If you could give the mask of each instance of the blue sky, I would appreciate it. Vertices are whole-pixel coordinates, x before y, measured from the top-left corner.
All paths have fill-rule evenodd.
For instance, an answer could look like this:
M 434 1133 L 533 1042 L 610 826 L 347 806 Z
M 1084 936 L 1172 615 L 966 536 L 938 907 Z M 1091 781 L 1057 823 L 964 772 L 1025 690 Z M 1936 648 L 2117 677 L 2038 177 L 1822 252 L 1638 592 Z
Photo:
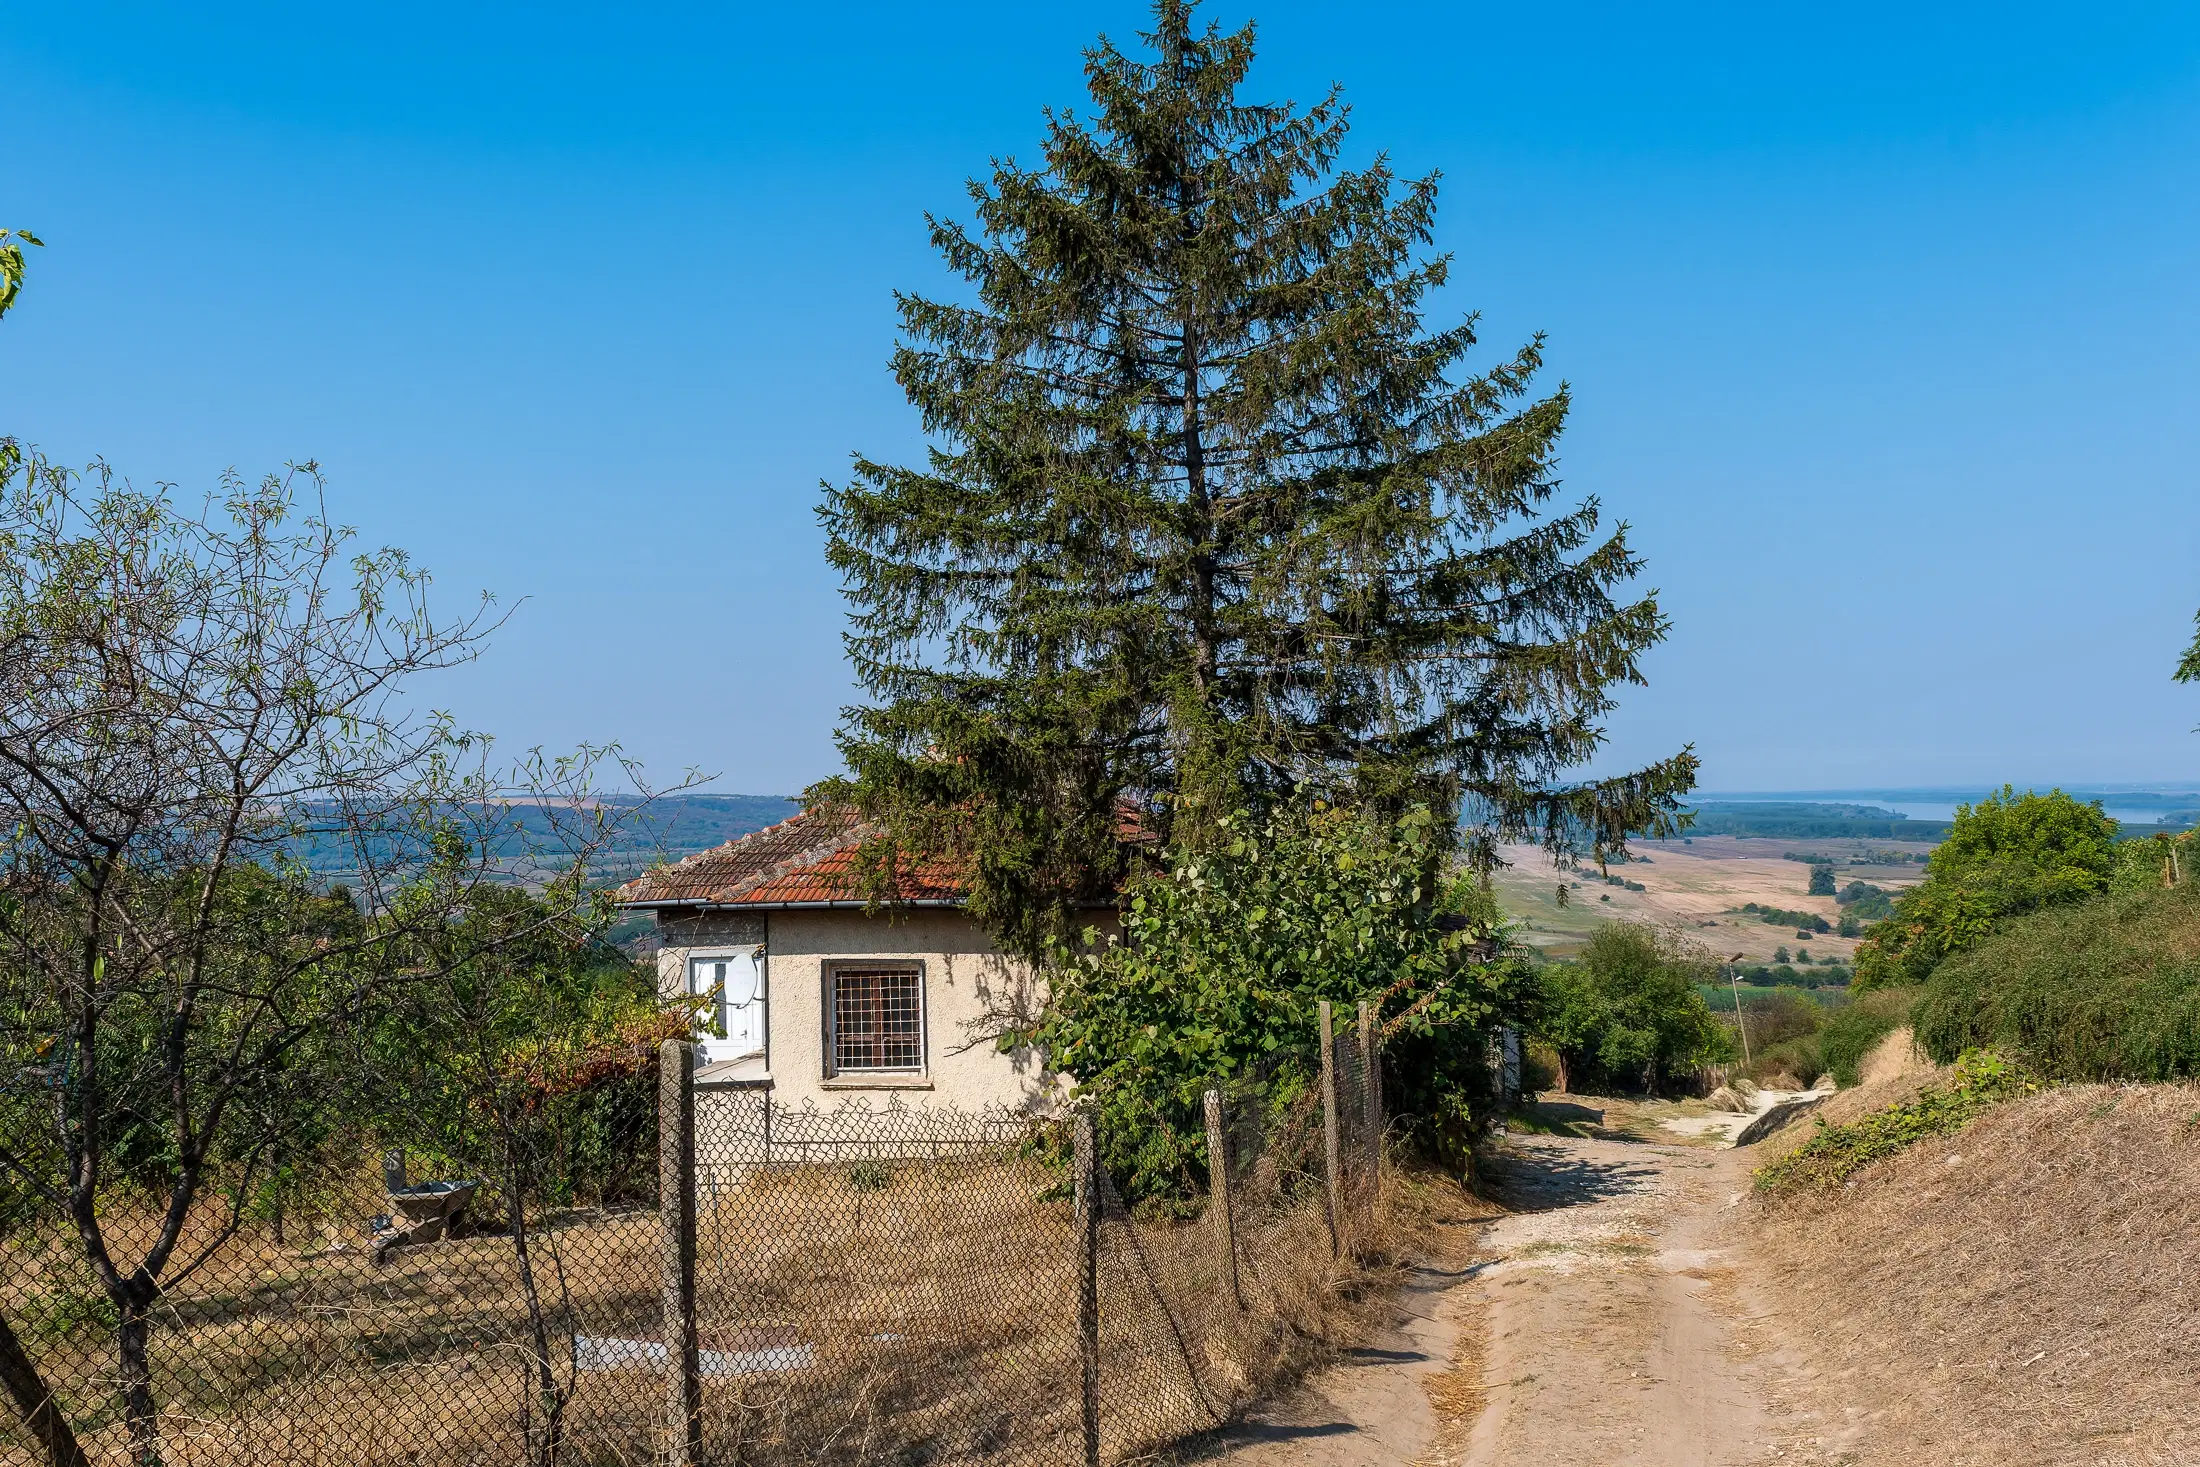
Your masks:
M 488 588 L 518 610 L 486 659 L 422 693 L 515 745 L 617 738 L 661 775 L 700 765 L 731 791 L 787 791 L 831 771 L 836 710 L 850 697 L 813 505 L 851 453 L 913 454 L 917 428 L 886 374 L 894 288 L 942 289 L 920 215 L 962 205 L 961 181 L 997 154 L 1033 155 L 1042 106 L 1078 104 L 1080 49 L 1102 30 L 1127 40 L 1144 19 L 1138 4 L 776 7 L 17 5 L 0 37 L 7 96 L 0 224 L 42 233 L 30 289 L 0 332 L 0 430 L 195 492 L 221 471 L 321 460 L 343 518 L 433 567 L 454 604 Z M 2200 600 L 2200 284 L 2200 6 L 1222 4 L 1209 13 L 1262 25 L 1253 94 L 1308 99 L 1336 80 L 1354 104 L 1356 153 L 1445 174 L 1438 244 L 1459 259 L 1444 309 L 1481 311 L 1492 358 L 1538 328 L 1578 400 L 1562 473 L 1633 525 L 1675 627 L 1613 723 L 1608 768 L 1696 743 L 1709 789 L 2179 780 L 2200 774 L 2200 692 L 2167 681 Z

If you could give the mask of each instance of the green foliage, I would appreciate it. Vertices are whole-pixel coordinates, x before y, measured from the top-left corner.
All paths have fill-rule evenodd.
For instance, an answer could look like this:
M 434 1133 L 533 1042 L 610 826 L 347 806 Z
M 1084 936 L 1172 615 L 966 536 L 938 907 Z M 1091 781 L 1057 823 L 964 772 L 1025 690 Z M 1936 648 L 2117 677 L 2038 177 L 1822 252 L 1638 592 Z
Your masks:
M 0 229 L 0 316 L 4 316 L 17 300 L 24 280 L 26 263 L 21 245 L 42 246 L 43 242 L 28 231 Z
M 1972 950 L 1945 961 L 1934 973 L 1915 1011 L 1918 1040 L 1936 1059 L 1975 1045 L 1990 1045 L 2018 1056 L 2044 1076 L 2057 1080 L 2168 1080 L 2200 1076 L 2200 885 L 2188 882 L 2170 888 L 2114 893 L 2084 904 L 2042 911 L 2012 922 Z
M 2109 883 L 2112 890 L 2123 892 L 2141 892 L 2192 879 L 2195 854 L 2200 852 L 2200 842 L 2192 831 L 2179 834 L 2156 833 L 2149 836 L 2119 842 L 2115 849 L 2115 864 Z
M 1875 928 L 1858 949 L 1856 982 L 1859 989 L 1912 986 L 1922 983 L 1945 957 L 1977 945 L 2002 920 L 2044 907 L 2082 900 L 2106 889 L 2118 862 L 2114 842 L 2117 826 L 2095 803 L 2083 804 L 2058 790 L 2042 795 L 2005 786 L 2002 792 L 1958 809 L 1949 837 L 1934 852 L 1924 881 L 1895 899 L 1893 915 Z
M 810 791 L 813 802 L 854 804 L 883 828 L 863 867 L 881 894 L 899 860 L 950 853 L 970 872 L 972 912 L 1011 946 L 1036 957 L 1073 925 L 1076 904 L 1124 876 L 1123 798 L 1167 847 L 1209 849 L 1222 817 L 1292 798 L 1301 787 L 1392 815 L 1414 804 L 1469 812 L 1464 838 L 1483 857 L 1501 840 L 1539 840 L 1564 855 L 1623 850 L 1628 832 L 1667 831 L 1696 763 L 1686 750 L 1630 775 L 1564 780 L 1603 743 L 1598 721 L 1667 627 L 1655 599 L 1624 594 L 1642 563 L 1593 501 L 1553 505 L 1566 391 L 1533 396 L 1541 343 L 1473 371 L 1471 318 L 1428 329 L 1423 314 L 1449 278 L 1449 259 L 1424 254 L 1434 228 L 1435 179 L 1400 180 L 1379 152 L 1364 171 L 1340 171 L 1348 115 L 1334 91 L 1305 109 L 1244 99 L 1254 31 L 1198 30 L 1186 0 L 1158 0 L 1146 58 L 1101 41 L 1086 54 L 1090 108 L 1049 113 L 1036 169 L 1005 160 L 970 188 L 975 225 L 935 218 L 931 240 L 964 286 L 951 301 L 904 294 L 894 373 L 933 443 L 921 464 L 860 460 L 819 512 L 852 609 L 847 651 L 866 696 L 839 735 L 850 775 Z
M 1560 1055 L 1567 1089 L 1606 1084 L 1655 1091 L 1725 1050 L 1723 1036 L 1696 986 L 1716 971 L 1707 956 L 1686 947 L 1670 935 L 1632 924 L 1610 922 L 1596 929 L 1577 962 L 1541 970 L 1544 993 L 1536 1031 Z
M 1806 894 L 1814 896 L 1830 896 L 1836 894 L 1836 886 L 1834 868 L 1829 864 L 1814 864 L 1811 868 Z
M 1776 1079 L 1791 1079 L 1805 1087 L 1813 1086 L 1825 1071 L 1820 1036 L 1816 1033 L 1805 1034 L 1778 1041 L 1763 1049 L 1755 1049 L 1756 1039 L 1752 1030 L 1753 1061 L 1746 1070 L 1747 1077 L 1760 1083 Z
M 1810 992 L 1839 989 L 1850 981 L 1849 969 L 1837 960 L 1829 958 L 1822 963 L 1799 969 L 1785 963 L 1727 967 L 1722 969 L 1722 979 L 1714 986 L 1707 986 L 1705 990 L 1715 1009 L 1721 1008 L 1721 995 L 1731 998 L 1731 988 L 1726 978 L 1738 978 L 1745 986 L 1745 997 L 1749 987 L 1765 990 L 1781 987 L 1791 987 Z
M 1744 990 L 1739 1020 L 1733 1007 L 1733 990 L 1728 990 L 1726 1007 L 1714 1007 L 1715 1018 L 1732 1037 L 1729 1058 L 1744 1054 L 1739 1031 L 1746 1022 L 1748 1065 L 1742 1073 L 1759 1082 L 1789 1076 L 1808 1086 L 1825 1070 L 1816 1038 L 1826 1010 L 1796 987 L 1781 987 L 1768 990 Z
M 1846 1001 L 1847 995 L 1839 985 L 1829 979 L 1815 983 L 1804 980 L 1817 974 L 1805 975 L 1791 968 L 1756 968 L 1737 970 L 1746 980 L 1738 987 L 1743 1004 L 1785 990 L 1799 993 L 1824 1008 Z M 1736 985 L 1723 980 L 1698 984 L 1698 991 L 1715 1017 L 1723 1023 L 1730 1023 L 1735 1001 Z
M 1834 894 L 1837 902 L 1843 909 L 1843 924 L 1848 924 L 1852 918 L 1860 922 L 1878 921 L 1891 916 L 1894 910 L 1893 898 L 1885 889 L 1862 881 L 1852 881 Z
M 1762 1194 L 1777 1195 L 1831 1189 L 1874 1162 L 1893 1155 L 1922 1139 L 1957 1132 L 1992 1104 L 2036 1091 L 2039 1084 L 2020 1068 L 1990 1052 L 1972 1051 L 1959 1059 L 1951 1082 L 1926 1088 L 1914 1099 L 1843 1125 L 1830 1125 L 1818 1117 L 1816 1134 L 1793 1152 L 1754 1173 L 1756 1189 Z
M 1843 1087 L 1859 1084 L 1861 1061 L 1887 1034 L 1909 1022 L 1909 1011 L 1917 993 L 1910 989 L 1882 989 L 1866 993 L 1830 1013 L 1820 1033 L 1821 1052 L 1827 1068 Z
M 2182 682 L 2200 682 L 2200 613 L 2195 613 L 2195 638 L 2183 655 L 2174 674 L 2175 680 Z
M 1088 929 L 1080 952 L 1060 954 L 1052 1004 L 1033 1031 L 1004 1034 L 1003 1047 L 1032 1043 L 1098 1104 L 1104 1157 L 1128 1198 L 1158 1201 L 1197 1190 L 1206 1168 L 1202 1102 L 1206 1088 L 1224 1087 L 1240 1105 L 1285 1109 L 1309 1094 L 1320 1072 L 1316 1001 L 1332 1000 L 1339 1025 L 1351 1025 L 1360 999 L 1378 1003 L 1385 1045 L 1385 1100 L 1410 1142 L 1456 1166 L 1487 1119 L 1488 1042 L 1498 1024 L 1518 1012 L 1532 990 L 1525 966 L 1505 955 L 1494 903 L 1475 882 L 1439 880 L 1437 821 L 1424 807 L 1410 811 L 1394 826 L 1318 804 L 1228 818 L 1212 853 L 1182 857 L 1133 884 L 1119 940 Z
M 1802 840 L 1833 839 L 1897 839 L 1911 841 L 1938 841 L 1949 828 L 1944 822 L 1909 819 L 1876 806 L 1815 802 L 1713 802 L 1694 808 L 1692 830 L 1695 834 Z
M 1810 912 L 1779 908 L 1750 902 L 1739 909 L 1744 913 L 1754 915 L 1768 925 L 1787 927 L 1810 933 L 1826 933 L 1833 929 L 1824 917 Z
M 1762 996 L 1745 999 L 1743 1014 L 1747 1021 L 1752 1044 L 1768 1046 L 1817 1033 L 1825 1016 L 1825 1009 L 1796 989 L 1782 987 Z
M 379 1102 L 376 1135 L 466 1171 L 486 1169 L 529 1199 L 556 1205 L 615 1202 L 647 1194 L 654 1184 L 656 1040 L 688 1033 L 691 1015 L 662 1009 L 650 965 L 632 960 L 602 941 L 611 910 L 568 880 L 535 895 L 516 887 L 477 887 L 451 921 L 412 943 L 409 957 L 429 978 L 406 986 L 382 1012 L 372 1043 Z

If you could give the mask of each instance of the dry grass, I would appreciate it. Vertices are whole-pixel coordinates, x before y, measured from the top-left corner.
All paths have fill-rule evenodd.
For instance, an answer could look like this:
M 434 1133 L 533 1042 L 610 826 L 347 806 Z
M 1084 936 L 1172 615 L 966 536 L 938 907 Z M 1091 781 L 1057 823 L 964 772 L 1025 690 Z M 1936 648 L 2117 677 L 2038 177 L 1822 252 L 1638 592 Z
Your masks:
M 1855 863 L 1867 848 L 1925 849 L 1891 842 L 1818 841 L 1700 836 L 1692 841 L 1641 842 L 1636 849 L 1650 860 L 1612 866 L 1611 872 L 1646 888 L 1640 893 L 1612 887 L 1588 875 L 1562 908 L 1554 900 L 1559 877 L 1539 850 L 1526 846 L 1505 847 L 1503 854 L 1512 864 L 1497 872 L 1498 892 L 1507 911 L 1531 924 L 1524 939 L 1553 953 L 1572 953 L 1603 920 L 1622 919 L 1691 930 L 1722 954 L 1740 952 L 1751 962 L 1768 962 L 1779 946 L 1797 946 L 1794 929 L 1768 925 L 1736 910 L 1749 903 L 1817 913 L 1837 922 L 1840 910 L 1832 898 L 1807 895 L 1809 865 L 1784 859 L 1785 852 L 1821 852 L 1838 857 L 1837 881 L 1863 880 L 1896 892 L 1923 876 L 1922 866 L 1868 866 Z M 1855 941 L 1824 933 L 1809 940 L 1813 957 L 1851 956 Z
M 707 1375 L 705 1429 L 713 1457 L 758 1463 L 1049 1462 L 1074 1457 L 1080 1365 L 1075 1326 L 1076 1247 L 1060 1174 L 1033 1157 L 998 1151 L 959 1159 L 729 1171 L 700 1195 L 701 1348 L 737 1363 L 777 1349 L 779 1369 Z M 372 1202 L 350 1205 L 318 1229 L 294 1219 L 311 1244 L 276 1247 L 260 1232 L 239 1236 L 156 1319 L 154 1348 L 167 1460 L 179 1467 L 248 1462 L 263 1467 L 411 1467 L 518 1462 L 531 1350 L 510 1238 L 476 1235 L 398 1251 L 380 1265 L 360 1245 L 358 1223 Z M 1100 1280 L 1104 1449 L 1125 1461 L 1196 1430 L 1292 1378 L 1365 1330 L 1391 1268 L 1455 1201 L 1424 1180 L 1403 1179 L 1373 1211 L 1358 1197 L 1345 1210 L 1355 1256 L 1333 1261 L 1319 1193 L 1269 1164 L 1244 1179 L 1238 1244 L 1245 1312 L 1229 1307 L 1217 1237 L 1209 1222 L 1136 1223 L 1114 1208 L 1104 1222 Z M 662 1339 L 655 1213 L 557 1218 L 535 1239 L 560 1379 L 571 1379 L 566 1462 L 643 1462 L 657 1449 L 665 1388 L 659 1366 L 573 1370 L 574 1335 L 649 1343 Z M 110 1406 L 113 1350 L 96 1321 L 54 1316 L 56 1302 L 90 1295 L 70 1279 L 59 1249 L 34 1256 L 18 1244 L 1 1256 L 0 1305 L 69 1388 L 64 1394 L 95 1461 L 122 1461 L 126 1443 Z M 0 1464 L 35 1460 L 12 1424 L 0 1425 Z
M 1769 1212 L 1761 1244 L 1785 1315 L 1807 1332 L 1840 1410 L 1862 1424 L 1859 1460 L 1941 1467 L 1974 1464 L 2141 1464 L 2200 1460 L 2200 1427 L 2190 1402 L 2200 1368 L 2200 1088 L 2085 1086 L 2055 1090 L 1998 1106 L 1954 1136 L 1931 1139 L 1861 1173 L 1850 1190 Z M 1913 1075 L 1880 1076 L 1876 1094 L 1837 1098 L 1856 1106 L 1921 1082 Z

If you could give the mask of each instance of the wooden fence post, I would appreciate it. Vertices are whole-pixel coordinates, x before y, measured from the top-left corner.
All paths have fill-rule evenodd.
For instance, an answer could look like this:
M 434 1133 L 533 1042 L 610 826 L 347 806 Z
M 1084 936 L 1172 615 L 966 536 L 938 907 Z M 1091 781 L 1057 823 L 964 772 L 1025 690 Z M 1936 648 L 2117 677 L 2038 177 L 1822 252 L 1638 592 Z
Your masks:
M 1079 1110 L 1075 1118 L 1073 1157 L 1075 1177 L 1074 1217 L 1078 1252 L 1078 1295 L 1077 1308 L 1081 1369 L 1081 1417 L 1084 1467 L 1100 1467 L 1098 1299 L 1098 1247 L 1101 1206 L 1096 1118 L 1091 1108 Z
M 1321 1087 L 1324 1129 L 1325 1196 L 1327 1220 L 1333 1256 L 1341 1256 L 1342 1250 L 1339 1212 L 1340 1156 L 1338 1128 L 1339 1117 L 1332 1008 L 1330 1001 L 1321 999 L 1318 1003 L 1319 1040 L 1321 1048 Z
M 1371 1203 L 1380 1194 L 1384 1130 L 1381 1096 L 1381 1070 L 1376 1029 L 1375 1004 L 1363 999 L 1358 1006 L 1358 1034 L 1362 1071 L 1362 1123 L 1367 1137 L 1367 1162 L 1369 1170 L 1369 1194 Z
M 1210 1210 L 1217 1233 L 1216 1244 L 1220 1251 L 1223 1281 L 1233 1310 L 1242 1314 L 1243 1305 L 1235 1247 L 1234 1226 L 1223 1098 L 1220 1090 L 1209 1088 L 1204 1095 L 1205 1120 L 1210 1166 Z
M 674 1467 L 695 1467 L 702 1455 L 701 1383 L 696 1295 L 697 1240 L 694 1048 L 688 1041 L 667 1038 L 660 1047 L 659 1133 L 660 1167 L 660 1251 L 666 1372 L 668 1460 Z

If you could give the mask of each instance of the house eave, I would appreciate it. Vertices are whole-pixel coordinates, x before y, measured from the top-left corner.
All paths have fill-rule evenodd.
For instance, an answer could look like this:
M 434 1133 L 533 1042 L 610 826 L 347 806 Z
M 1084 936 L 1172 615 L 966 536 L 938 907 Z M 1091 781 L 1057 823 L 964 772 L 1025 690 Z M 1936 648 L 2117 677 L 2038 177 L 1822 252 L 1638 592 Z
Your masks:
M 721 912 L 758 912 L 804 910 L 868 910 L 878 908 L 962 909 L 968 904 L 962 899 L 933 898 L 874 903 L 864 900 L 787 901 L 775 902 L 717 902 L 689 899 L 664 899 L 613 903 L 619 910 L 640 911 L 667 909 Z M 1076 903 L 1078 910 L 1113 910 L 1119 903 L 1091 900 Z
M 680 909 L 725 912 L 756 912 L 798 910 L 863 910 L 872 907 L 873 903 L 863 900 L 786 901 L 776 902 L 716 902 L 687 899 L 666 899 L 614 903 L 621 910 Z M 913 899 L 904 901 L 878 903 L 874 905 L 888 908 L 905 907 L 951 909 L 964 907 L 965 903 L 957 899 Z

